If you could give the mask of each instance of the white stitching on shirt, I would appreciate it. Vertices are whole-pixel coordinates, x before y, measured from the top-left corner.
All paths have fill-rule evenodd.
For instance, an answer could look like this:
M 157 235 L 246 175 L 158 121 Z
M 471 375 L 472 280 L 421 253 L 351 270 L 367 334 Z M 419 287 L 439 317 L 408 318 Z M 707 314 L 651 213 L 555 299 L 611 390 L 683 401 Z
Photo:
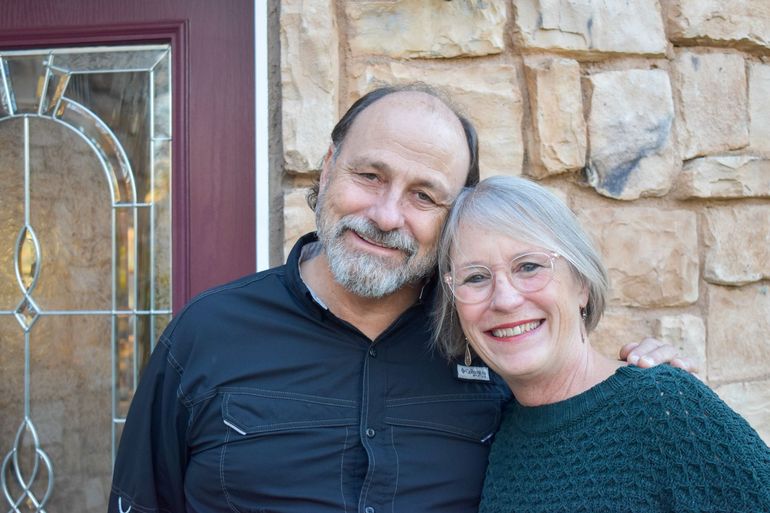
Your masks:
M 343 513 L 347 513 L 347 508 L 345 495 L 344 484 L 344 460 L 347 448 L 347 442 L 349 434 L 349 429 L 346 425 L 345 430 L 346 434 L 345 439 L 343 443 L 343 447 L 340 466 L 340 486 L 341 494 L 343 502 Z
M 118 509 L 120 513 L 128 513 L 131 511 L 132 507 L 133 506 L 129 506 L 127 510 L 124 511 L 122 505 L 122 497 L 118 497 Z

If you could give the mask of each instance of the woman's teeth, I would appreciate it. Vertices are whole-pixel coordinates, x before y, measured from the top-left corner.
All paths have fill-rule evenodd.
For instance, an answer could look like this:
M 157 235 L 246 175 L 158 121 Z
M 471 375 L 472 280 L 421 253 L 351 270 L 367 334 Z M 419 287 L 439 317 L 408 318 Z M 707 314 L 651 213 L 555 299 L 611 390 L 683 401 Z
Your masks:
M 491 330 L 492 335 L 499 338 L 503 338 L 515 336 L 520 335 L 524 333 L 532 330 L 538 327 L 541 323 L 541 321 L 534 321 L 518 325 L 511 328 L 497 329 Z

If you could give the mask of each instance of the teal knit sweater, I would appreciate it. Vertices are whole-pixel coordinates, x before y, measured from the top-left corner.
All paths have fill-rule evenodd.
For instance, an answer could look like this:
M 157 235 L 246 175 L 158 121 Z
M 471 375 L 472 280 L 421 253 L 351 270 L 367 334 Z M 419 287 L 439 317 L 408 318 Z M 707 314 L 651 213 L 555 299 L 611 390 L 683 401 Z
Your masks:
M 770 450 L 746 421 L 721 401 L 714 392 L 688 373 L 665 365 L 649 369 L 622 367 L 611 377 L 582 394 L 558 403 L 537 407 L 525 407 L 512 400 L 491 449 L 479 513 L 673 512 L 726 512 L 735 513 L 770 512 Z

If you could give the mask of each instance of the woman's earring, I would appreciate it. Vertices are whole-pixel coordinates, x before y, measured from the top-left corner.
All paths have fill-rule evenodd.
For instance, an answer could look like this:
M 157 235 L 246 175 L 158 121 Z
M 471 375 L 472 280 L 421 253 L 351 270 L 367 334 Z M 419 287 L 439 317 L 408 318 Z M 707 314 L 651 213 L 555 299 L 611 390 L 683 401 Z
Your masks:
M 472 356 L 470 350 L 470 346 L 468 341 L 466 337 L 466 347 L 465 351 L 464 362 L 465 366 L 471 366 L 472 362 Z
M 583 321 L 582 325 L 580 329 L 582 342 L 585 344 L 585 332 L 584 334 L 585 326 L 585 322 L 587 318 L 587 308 L 585 307 L 580 307 L 580 315 Z

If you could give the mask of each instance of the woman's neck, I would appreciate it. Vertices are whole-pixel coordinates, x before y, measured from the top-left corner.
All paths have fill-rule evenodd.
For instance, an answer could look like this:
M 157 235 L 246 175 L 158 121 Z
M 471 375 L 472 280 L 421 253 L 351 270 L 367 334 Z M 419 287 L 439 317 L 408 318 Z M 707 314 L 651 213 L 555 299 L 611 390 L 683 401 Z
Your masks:
M 527 406 L 538 406 L 554 403 L 568 399 L 584 392 L 595 386 L 613 375 L 618 368 L 627 364 L 609 358 L 592 347 L 586 342 L 583 349 L 577 352 L 575 356 L 567 360 L 557 369 L 542 375 L 517 378 L 505 378 L 518 403 Z

